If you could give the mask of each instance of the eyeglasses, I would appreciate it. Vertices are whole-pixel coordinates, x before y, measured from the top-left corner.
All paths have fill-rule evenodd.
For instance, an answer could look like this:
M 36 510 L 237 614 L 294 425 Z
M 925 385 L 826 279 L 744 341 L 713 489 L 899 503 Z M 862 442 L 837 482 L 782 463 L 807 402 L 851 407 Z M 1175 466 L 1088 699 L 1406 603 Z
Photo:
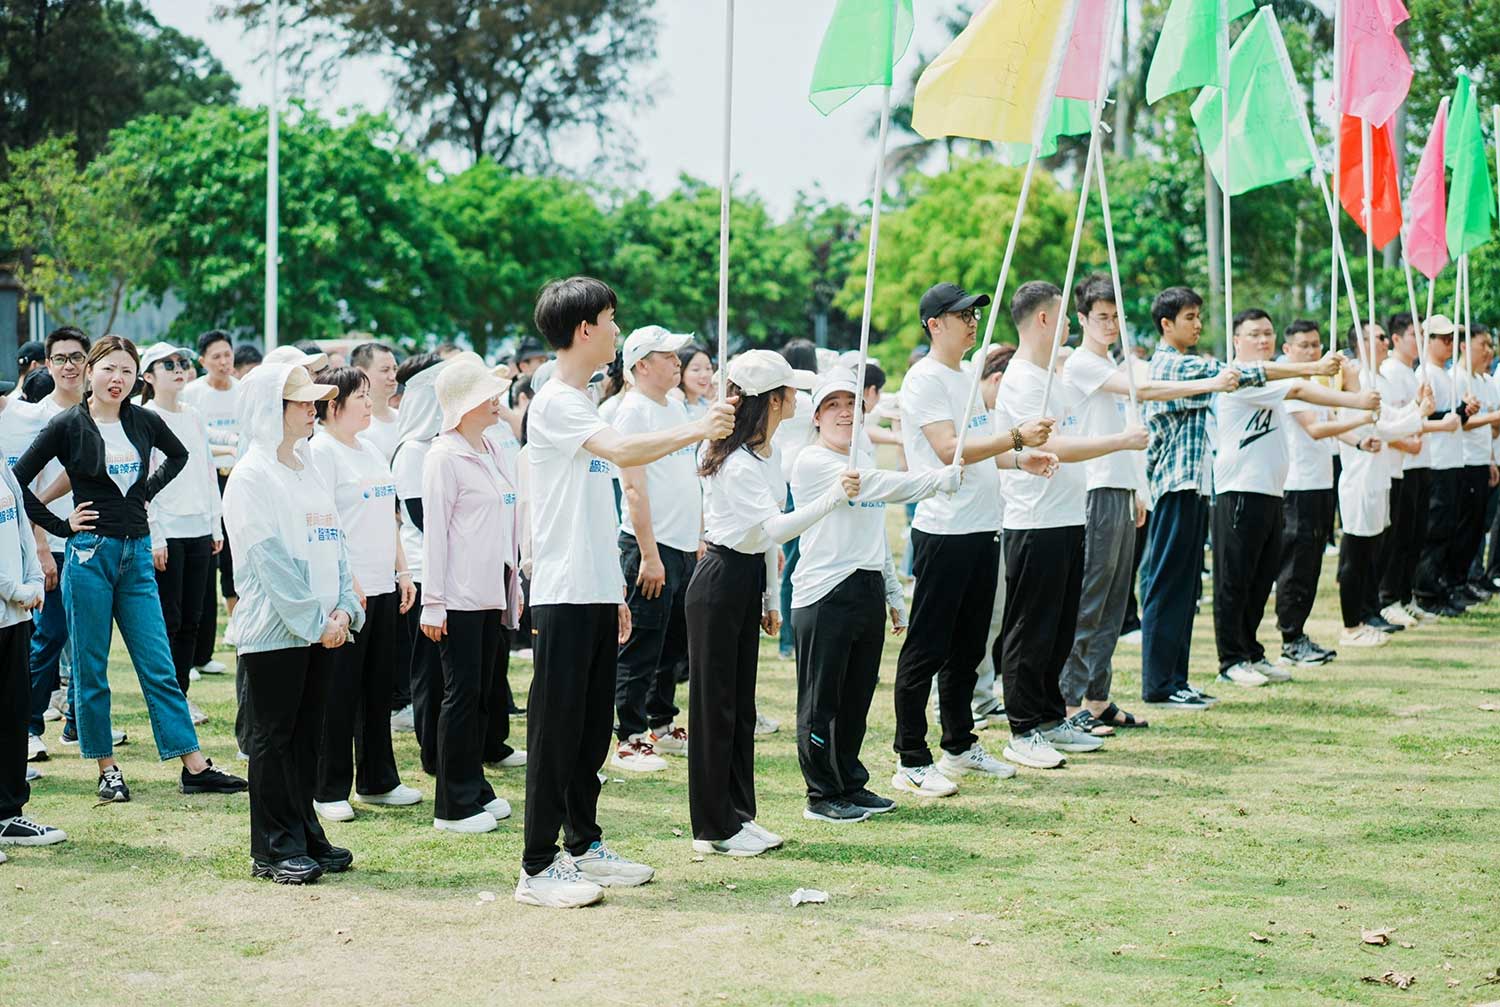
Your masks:
M 86 360 L 86 354 L 82 352 L 76 352 L 71 354 L 60 354 L 54 355 L 49 358 L 49 362 L 54 366 L 61 368 L 69 365 L 78 366 L 82 366 Z
M 171 358 L 167 358 L 156 362 L 166 372 L 174 372 L 179 370 L 186 371 L 192 371 L 193 365 L 188 361 Z
M 974 308 L 964 309 L 964 310 L 951 313 L 962 322 L 966 324 L 970 324 L 979 320 L 981 316 L 981 309 Z

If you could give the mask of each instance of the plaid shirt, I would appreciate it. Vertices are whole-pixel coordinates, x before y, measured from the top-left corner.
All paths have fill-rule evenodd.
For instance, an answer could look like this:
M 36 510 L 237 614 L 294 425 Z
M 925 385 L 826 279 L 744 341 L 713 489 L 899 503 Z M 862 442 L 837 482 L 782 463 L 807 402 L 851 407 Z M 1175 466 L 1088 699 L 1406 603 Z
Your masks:
M 1142 409 L 1150 436 L 1147 454 L 1147 473 L 1153 506 L 1165 493 L 1193 489 L 1206 496 L 1212 494 L 1212 457 L 1209 428 L 1213 399 L 1211 393 L 1185 398 L 1143 402 Z M 1227 365 L 1208 357 L 1184 354 L 1162 341 L 1150 360 L 1150 378 L 1154 381 L 1191 381 L 1212 378 L 1231 365 L 1240 373 L 1240 387 L 1265 385 L 1265 367 L 1260 363 Z

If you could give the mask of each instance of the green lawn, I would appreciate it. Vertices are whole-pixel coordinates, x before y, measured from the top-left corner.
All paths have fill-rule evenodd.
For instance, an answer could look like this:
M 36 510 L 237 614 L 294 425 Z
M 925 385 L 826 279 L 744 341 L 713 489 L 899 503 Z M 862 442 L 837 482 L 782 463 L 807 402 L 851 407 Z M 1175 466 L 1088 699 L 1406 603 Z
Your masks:
M 94 807 L 92 767 L 54 753 L 28 811 L 71 834 L 58 848 L 14 850 L 1 871 L 0 1004 L 572 1003 L 647 1004 L 1470 1004 L 1500 1001 L 1500 985 L 1484 985 L 1500 963 L 1500 713 L 1478 709 L 1500 701 L 1495 652 L 1500 600 L 1462 621 L 1404 633 L 1392 646 L 1299 674 L 1297 682 L 1258 690 L 1213 689 L 1226 700 L 1209 713 L 1147 711 L 1154 724 L 1054 772 L 1023 771 L 1011 782 L 965 780 L 957 797 L 922 804 L 903 795 L 898 813 L 844 827 L 804 821 L 793 735 L 794 669 L 766 654 L 761 667 L 763 707 L 785 726 L 761 744 L 757 764 L 762 823 L 787 835 L 786 849 L 754 860 L 695 860 L 688 838 L 685 765 L 605 787 L 600 819 L 616 848 L 659 867 L 657 880 L 642 889 L 610 893 L 604 905 L 567 914 L 517 906 L 511 899 L 520 848 L 523 770 L 491 774 L 518 814 L 487 837 L 440 836 L 431 829 L 431 782 L 419 772 L 412 736 L 398 738 L 403 777 L 430 797 L 415 809 L 367 809 L 329 835 L 355 852 L 356 870 L 301 890 L 249 879 L 246 798 L 187 798 L 176 793 L 177 764 L 157 765 L 140 693 L 124 661 L 115 667 L 116 719 L 133 740 L 120 754 L 136 799 L 126 806 Z M 226 677 L 196 683 L 193 697 L 211 713 L 204 748 L 222 764 L 233 764 L 231 681 Z M 877 789 L 889 791 L 892 646 L 865 751 Z M 1194 680 L 1206 687 L 1213 662 L 1211 616 L 1197 620 Z M 1336 637 L 1330 563 L 1312 633 L 1326 644 Z M 1138 652 L 1122 649 L 1117 695 L 1138 696 Z M 787 896 L 800 885 L 829 891 L 829 903 L 791 908 Z M 1417 977 L 1406 991 L 1362 980 L 1391 971 Z M 1360 928 L 1391 928 L 1388 946 L 1363 945 Z M 992 728 L 980 736 L 996 752 L 1001 736 Z M 512 669 L 522 695 L 530 667 Z

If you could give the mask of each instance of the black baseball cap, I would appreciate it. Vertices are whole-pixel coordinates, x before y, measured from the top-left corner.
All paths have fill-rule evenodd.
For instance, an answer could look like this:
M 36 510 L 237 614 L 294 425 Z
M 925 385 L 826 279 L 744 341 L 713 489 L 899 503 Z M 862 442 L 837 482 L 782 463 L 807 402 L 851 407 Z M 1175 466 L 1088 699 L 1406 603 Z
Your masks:
M 514 359 L 517 363 L 539 357 L 545 358 L 550 356 L 538 341 L 528 339 L 522 342 L 514 355 Z
M 935 285 L 928 289 L 921 298 L 919 307 L 921 320 L 924 330 L 929 320 L 949 312 L 958 312 L 977 307 L 983 307 L 991 304 L 991 297 L 985 294 L 971 295 L 954 283 L 944 282 Z
M 34 363 L 44 363 L 46 358 L 44 343 L 34 340 L 23 343 L 18 349 L 18 366 L 23 368 Z

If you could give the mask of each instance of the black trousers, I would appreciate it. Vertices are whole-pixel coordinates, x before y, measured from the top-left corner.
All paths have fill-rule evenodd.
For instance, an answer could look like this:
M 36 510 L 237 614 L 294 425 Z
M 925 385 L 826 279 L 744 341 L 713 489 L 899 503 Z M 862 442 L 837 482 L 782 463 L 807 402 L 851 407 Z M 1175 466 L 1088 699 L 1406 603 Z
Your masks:
M 1201 583 L 1200 573 L 1209 516 L 1208 501 L 1194 489 L 1167 492 L 1159 498 L 1149 524 L 1148 541 L 1142 563 L 1142 699 L 1147 702 L 1161 701 L 1188 685 L 1191 635 Z
M 560 830 L 568 853 L 579 856 L 603 836 L 596 819 L 600 783 L 597 773 L 608 755 L 611 738 L 615 668 L 619 643 L 618 606 L 610 604 L 544 605 L 531 609 L 535 669 L 528 701 L 528 742 L 523 867 L 531 875 L 546 868 L 555 858 Z
M 498 645 L 490 678 L 490 687 L 493 697 L 487 707 L 484 725 L 484 737 L 483 760 L 487 763 L 499 762 L 513 754 L 514 750 L 508 743 L 510 732 L 510 710 L 513 704 L 513 697 L 508 680 L 511 647 L 513 632 L 503 621 L 498 629 Z
M 1466 466 L 1459 470 L 1457 501 L 1457 525 L 1449 554 L 1447 576 L 1451 586 L 1459 587 L 1468 583 L 1470 566 L 1483 544 L 1485 511 L 1488 493 L 1488 465 L 1482 466 Z
M 1006 592 L 1002 634 L 996 644 L 995 663 L 1001 669 L 1006 713 L 1012 733 L 1016 736 L 1061 721 L 1067 715 L 1059 681 L 1074 642 L 1084 563 L 1084 529 L 1083 525 L 1040 529 L 1006 529 L 1004 535 Z
M 408 675 L 411 685 L 415 732 L 419 746 L 422 770 L 430 776 L 437 776 L 438 721 L 443 697 L 443 675 L 439 646 L 420 632 L 421 585 L 416 585 L 417 593 L 414 604 L 407 614 L 407 623 L 415 634 Z
M 250 843 L 252 858 L 259 861 L 276 861 L 326 852 L 331 846 L 312 807 L 317 767 L 318 748 L 336 652 L 317 645 L 239 655 L 238 669 L 246 685 L 249 769 Z
M 433 813 L 438 819 L 461 820 L 480 813 L 496 795 L 484 776 L 483 758 L 490 707 L 497 701 L 494 678 L 503 612 L 499 610 L 447 611 L 447 631 L 439 645 L 442 688 L 436 727 L 436 788 Z
M 1214 601 L 1214 620 L 1220 672 L 1240 663 L 1265 660 L 1265 650 L 1256 637 L 1281 561 L 1283 515 L 1281 498 L 1257 493 L 1228 492 L 1216 495 L 1213 506 L 1212 525 L 1214 559 L 1213 579 Z
M 670 725 L 679 712 L 674 702 L 677 665 L 687 654 L 685 596 L 697 562 L 696 554 L 658 545 L 658 551 L 667 577 L 662 591 L 656 598 L 645 598 L 636 582 L 640 566 L 640 548 L 634 536 L 622 533 L 619 540 L 622 566 L 628 594 L 627 601 L 632 617 L 632 637 L 619 648 L 615 692 L 618 737 L 622 742 L 645 731 Z
M 968 751 L 975 743 L 972 706 L 978 665 L 984 656 L 997 586 L 1000 549 L 997 532 L 981 532 L 959 535 L 935 535 L 913 529 L 911 535 L 916 583 L 907 637 L 898 659 L 894 690 L 896 729 L 894 748 L 903 766 L 913 767 L 931 764 L 932 756 L 926 741 L 927 725 L 926 712 L 933 680 L 937 679 L 943 750 L 955 755 Z
M 1404 604 L 1413 600 L 1414 575 L 1427 530 L 1428 495 L 1430 488 L 1430 468 L 1406 469 L 1402 478 L 1392 482 L 1397 491 L 1393 496 L 1390 534 L 1380 561 L 1382 565 L 1379 599 L 1382 608 L 1395 603 Z
M 1282 500 L 1283 526 L 1281 557 L 1276 583 L 1277 591 L 1276 610 L 1278 624 L 1284 643 L 1292 643 L 1305 634 L 1305 624 L 1315 601 L 1324 552 L 1335 513 L 1336 495 L 1334 490 L 1287 491 Z
M 809 801 L 846 796 L 865 787 L 870 775 L 859 758 L 877 682 L 884 640 L 886 605 L 882 572 L 858 569 L 815 604 L 791 610 L 796 651 L 798 754 Z
M 32 622 L 29 618 L 12 626 L 0 628 L 0 820 L 20 815 L 29 798 L 30 788 L 25 778 L 27 761 L 27 726 L 31 687 L 29 658 Z
M 1449 555 L 1454 537 L 1457 512 L 1459 469 L 1431 469 L 1427 508 L 1427 523 L 1414 576 L 1414 598 L 1423 608 L 1431 610 L 1443 604 L 1455 585 L 1449 578 Z
M 1362 536 L 1351 534 L 1346 530 L 1341 538 L 1338 567 L 1340 609 L 1344 627 L 1351 628 L 1359 626 L 1379 610 L 1377 579 L 1378 561 L 1382 545 L 1388 536 Z
M 155 572 L 164 621 L 177 681 L 185 696 L 188 692 L 192 667 L 204 617 L 204 600 L 213 590 L 213 569 L 212 536 L 168 539 L 166 543 L 168 554 L 166 569 Z
M 387 793 L 401 783 L 396 767 L 390 728 L 389 697 L 395 672 L 395 640 L 399 616 L 399 595 L 395 591 L 367 597 L 364 628 L 336 652 L 319 753 L 315 797 L 318 802 L 344 801 L 349 799 L 351 784 L 358 794 L 375 795 Z
M 398 632 L 394 674 L 390 700 L 391 714 L 399 711 L 412 704 L 412 679 L 411 672 L 413 651 L 416 645 L 416 637 L 421 637 L 420 626 L 420 603 L 418 599 L 406 613 L 400 613 L 398 603 Z M 397 593 L 399 599 L 399 583 Z
M 192 660 L 192 666 L 202 666 L 212 659 L 217 636 L 218 596 L 215 594 L 214 571 L 218 571 L 220 584 L 224 599 L 237 597 L 233 576 L 233 562 L 230 542 L 226 533 L 223 538 L 221 551 L 216 555 L 211 554 L 208 580 L 204 588 L 204 600 L 201 607 Z M 217 475 L 219 494 L 223 495 L 228 476 L 220 471 Z
M 1145 523 L 1136 529 L 1132 572 L 1130 580 L 1130 588 L 1121 628 L 1121 635 L 1141 629 L 1142 625 L 1138 597 L 1138 582 L 1153 513 L 1148 511 Z
M 721 841 L 731 837 L 756 816 L 754 765 L 755 690 L 758 667 L 758 641 L 766 579 L 763 556 L 740 553 L 711 544 L 688 585 L 686 612 L 690 668 L 688 777 L 691 826 L 696 839 Z

